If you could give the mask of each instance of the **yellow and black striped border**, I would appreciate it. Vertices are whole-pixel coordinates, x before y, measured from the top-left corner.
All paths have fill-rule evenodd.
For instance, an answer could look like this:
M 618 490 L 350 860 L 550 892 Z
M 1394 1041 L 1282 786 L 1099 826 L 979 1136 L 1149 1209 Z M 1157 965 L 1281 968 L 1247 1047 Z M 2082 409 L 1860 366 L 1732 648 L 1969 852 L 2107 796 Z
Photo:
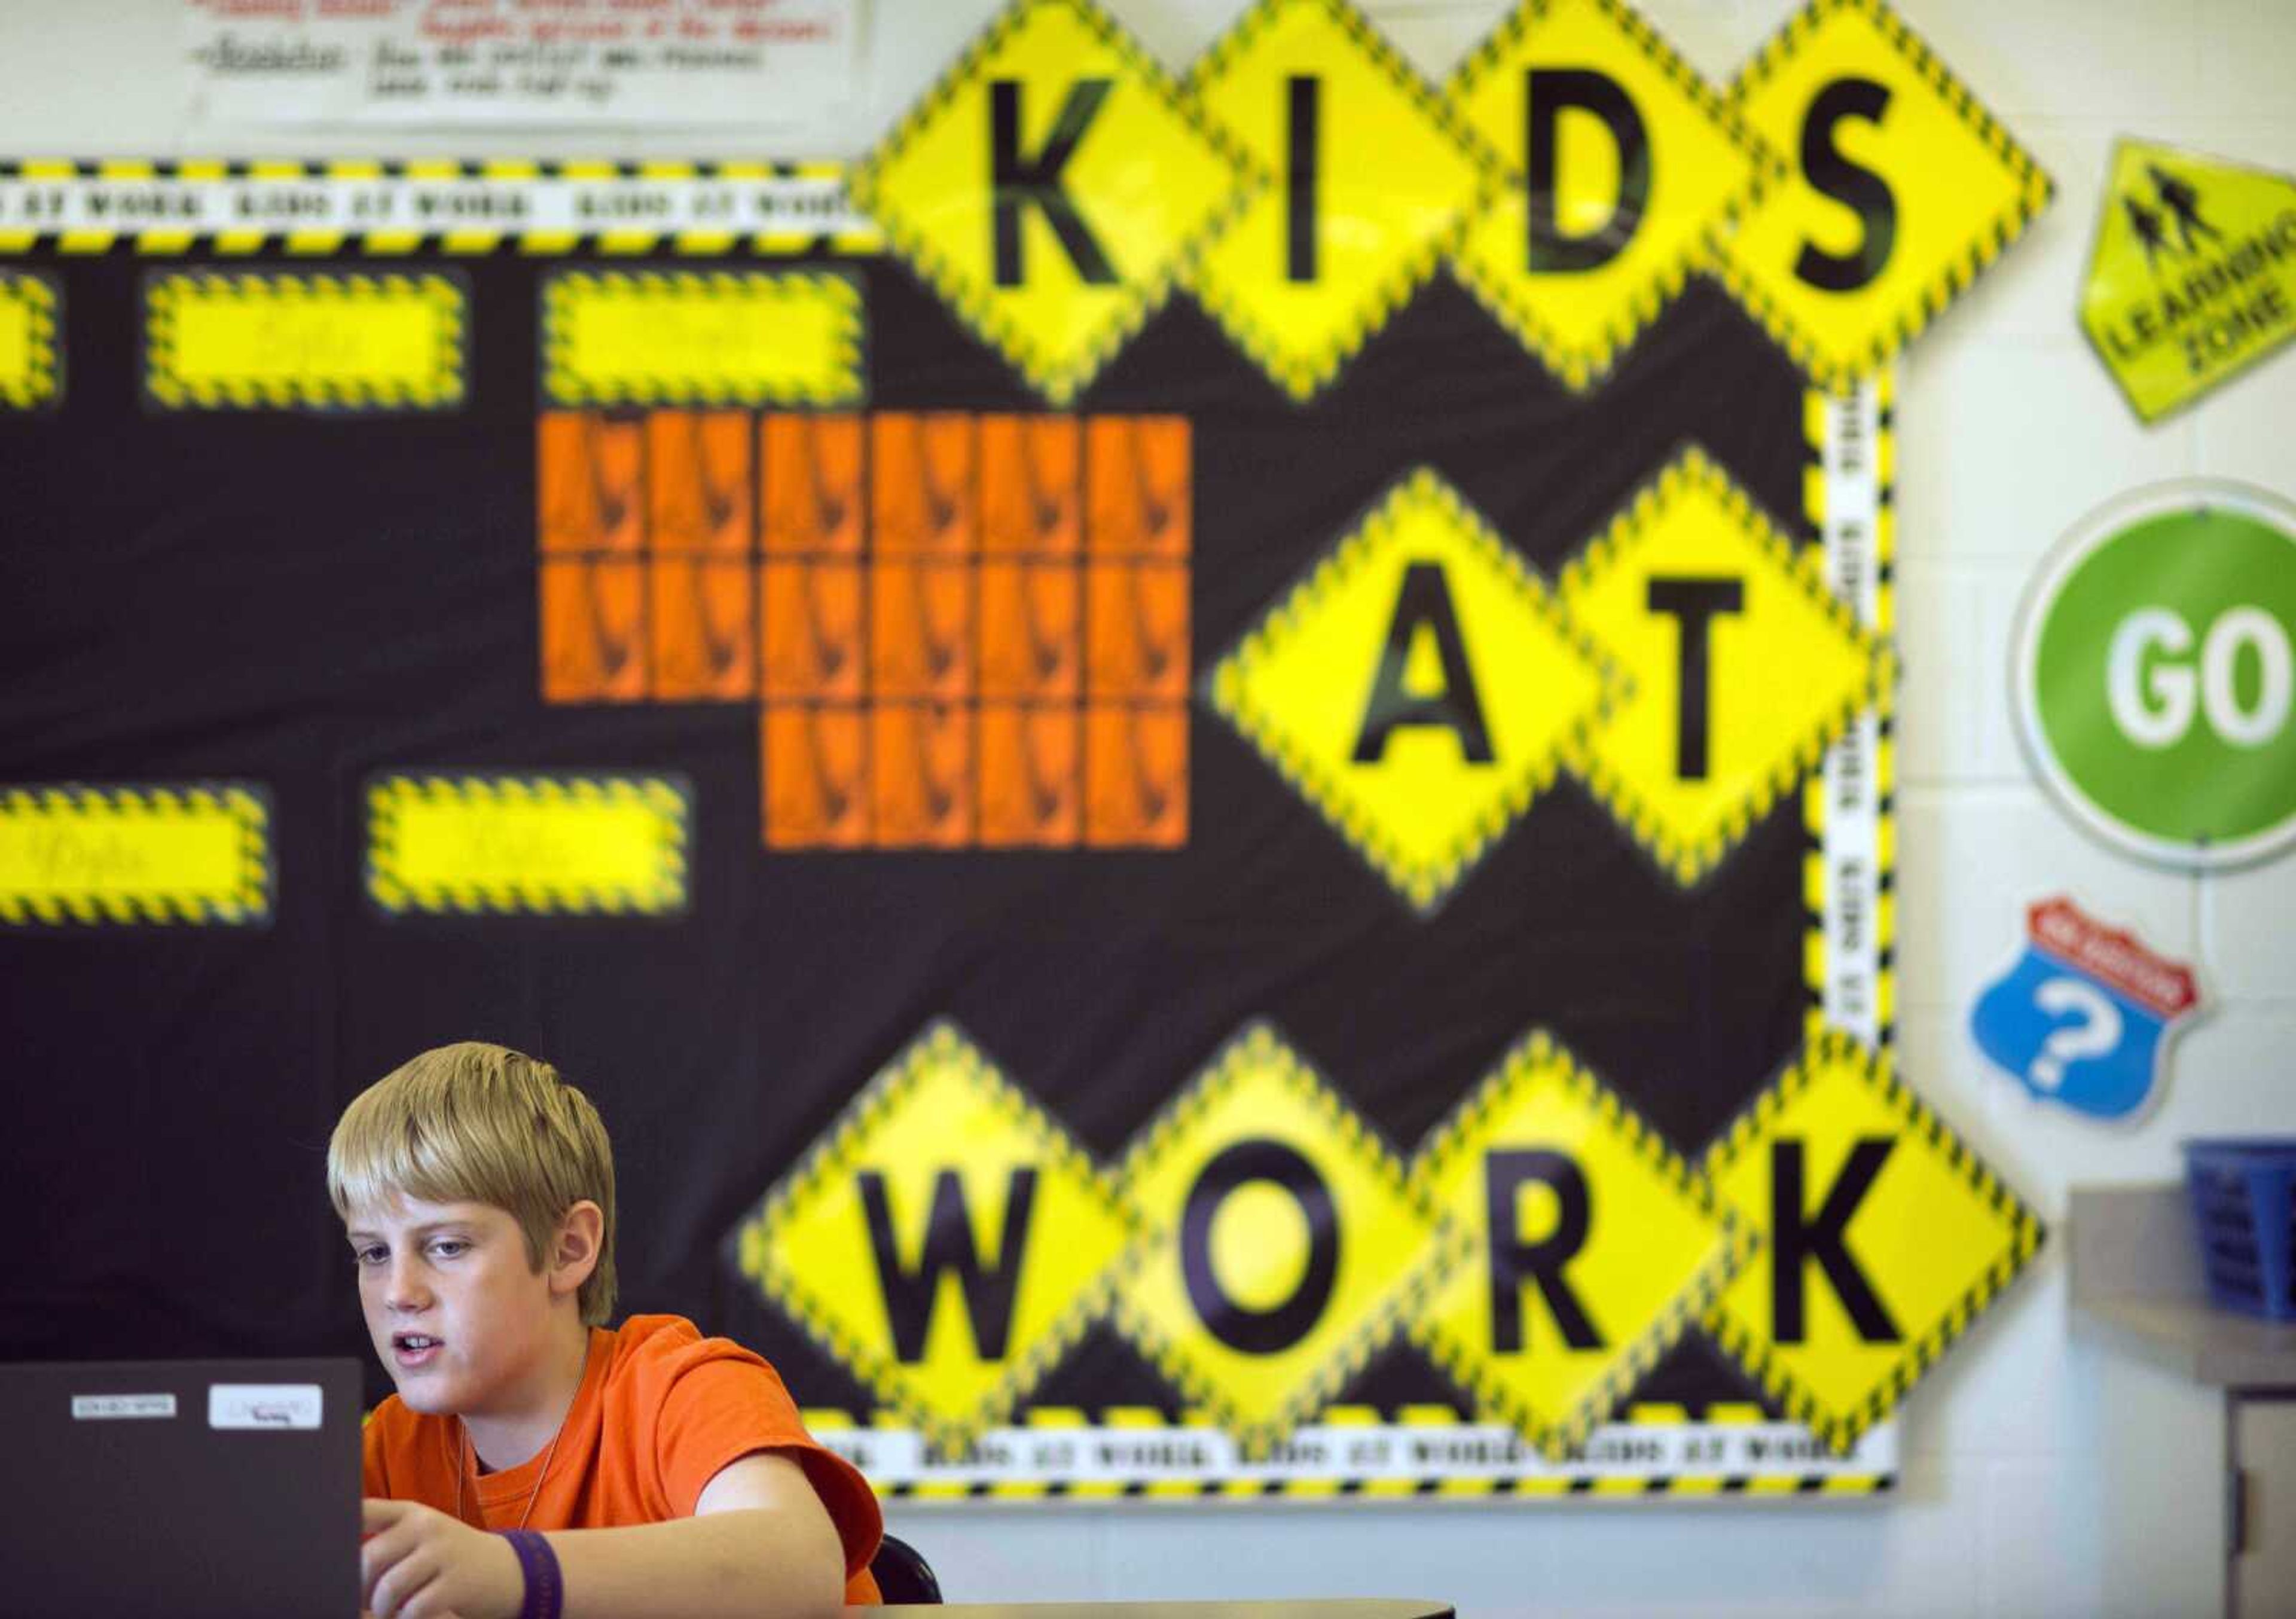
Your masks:
M 1430 277 L 1504 182 L 1501 161 L 1457 115 L 1453 105 L 1427 82 L 1349 0 L 1257 0 L 1254 5 L 1190 68 L 1183 91 L 1200 105 L 1201 96 L 1287 10 L 1303 4 L 1316 8 L 1468 162 L 1479 177 L 1449 221 L 1397 264 L 1385 279 L 1368 289 L 1356 315 L 1316 362 L 1297 365 L 1283 357 L 1245 303 L 1208 286 L 1193 267 L 1185 279 L 1188 292 L 1221 324 L 1248 356 L 1297 401 L 1304 402 L 1322 390 Z M 1242 216 L 1240 209 L 1218 233 L 1223 236 Z
M 13 308 L 24 328 L 24 349 L 21 369 L 0 375 L 0 409 L 33 410 L 55 405 L 62 390 L 61 290 L 45 276 L 12 271 L 0 271 L 0 308 Z
M 1401 1161 L 1362 1116 L 1342 1100 L 1302 1055 L 1265 1019 L 1249 1023 L 1221 1048 L 1192 1081 L 1134 1138 L 1116 1175 L 1117 1195 L 1130 1203 L 1136 1182 L 1172 1149 L 1178 1136 L 1251 1072 L 1270 1069 L 1294 1097 L 1322 1116 L 1342 1147 L 1356 1155 L 1389 1191 L 1422 1220 L 1427 1240 L 1405 1273 L 1390 1283 L 1382 1300 L 1284 1400 L 1274 1418 L 1256 1422 L 1237 1409 L 1222 1388 L 1203 1376 L 1160 1327 L 1119 1294 L 1114 1319 L 1175 1388 L 1212 1415 L 1250 1456 L 1262 1453 L 1308 1413 L 1318 1409 L 1417 1312 L 1467 1249 L 1468 1240 L 1413 1184 Z M 1144 1235 L 1122 1263 L 1128 1276 L 1142 1270 L 1169 1232 Z
M 1780 760 L 1718 827 L 1695 844 L 1679 840 L 1657 822 L 1637 785 L 1589 747 L 1578 752 L 1575 767 L 1601 802 L 1675 881 L 1686 887 L 1702 880 L 1775 804 L 1820 762 L 1824 751 L 1861 711 L 1883 700 L 1894 670 L 1894 654 L 1870 635 L 1825 580 L 1814 556 L 1798 550 L 1756 503 L 1702 448 L 1692 442 L 1636 490 L 1606 528 L 1565 567 L 1559 588 L 1566 612 L 1572 598 L 1638 542 L 1668 505 L 1695 487 L 1718 498 L 1742 533 L 1855 644 L 1866 661 L 1866 674 L 1850 694 Z
M 1753 92 L 1795 56 L 1832 17 L 1845 11 L 1863 13 L 2010 171 L 2020 185 L 2016 206 L 1940 270 L 1915 303 L 1874 339 L 1853 366 L 1837 366 L 1817 353 L 1787 311 L 1764 292 L 1726 249 L 1713 267 L 1730 292 L 1822 388 L 1839 391 L 1907 345 L 2014 242 L 2054 195 L 2054 181 L 1883 0 L 1809 0 L 1778 29 L 1734 78 L 1727 95 L 1732 106 L 1742 108 Z
M 1136 1212 L 1049 1113 L 1019 1088 L 951 1019 L 937 1019 L 870 1080 L 819 1140 L 741 1225 L 735 1239 L 740 1270 L 887 1406 L 942 1450 L 957 1451 L 1013 1409 L 1105 1310 L 1124 1260 L 1123 1251 L 1078 1292 L 1051 1327 L 1013 1355 L 1009 1369 L 973 1409 L 953 1417 L 925 1406 L 883 1349 L 847 1332 L 822 1303 L 813 1283 L 783 1261 L 775 1244 L 776 1229 L 791 1210 L 815 1197 L 824 1183 L 849 1179 L 878 1128 L 901 1109 L 928 1071 L 954 1063 L 982 1098 L 1064 1171 L 1082 1182 L 1091 1198 L 1137 1243 L 1141 1225 Z
M 676 777 L 520 775 L 451 776 L 412 773 L 378 776 L 367 785 L 365 890 L 385 916 L 519 914 L 553 916 L 669 916 L 686 908 L 692 790 Z M 653 869 L 639 887 L 603 883 L 574 873 L 544 880 L 532 877 L 450 883 L 421 881 L 404 869 L 398 845 L 400 816 L 416 808 L 469 808 L 482 812 L 498 805 L 522 809 L 537 806 L 575 813 L 599 807 L 639 808 L 649 815 Z
M 2046 1232 L 2032 1212 L 1872 1049 L 1840 1030 L 1824 1029 L 1807 1041 L 1798 1060 L 1733 1122 L 1710 1148 L 1701 1166 L 1710 1182 L 1720 1182 L 1732 1162 L 1755 1148 L 1780 1114 L 1808 1089 L 1820 1068 L 1846 1064 L 1900 1117 L 1912 1138 L 1919 1138 L 2005 1220 L 2008 1246 L 1920 1338 L 1907 1345 L 1890 1374 L 1853 1412 L 1837 1413 L 1824 1409 L 1774 1352 L 1773 1346 L 1744 1331 L 1716 1307 L 1705 1319 L 1708 1333 L 1789 1413 L 1839 1453 L 1847 1453 L 1865 1431 L 1890 1416 L 1912 1387 L 2039 1250 Z
M 439 210 L 437 218 L 359 219 L 323 227 L 252 222 L 184 229 L 127 222 L 116 226 L 0 228 L 0 255 L 94 256 L 119 252 L 148 257 L 208 251 L 228 257 L 270 255 L 324 257 L 350 251 L 371 257 L 629 255 L 872 256 L 883 251 L 883 234 L 865 220 L 857 228 L 661 229 L 601 223 L 594 228 L 546 230 L 494 221 L 470 223 Z M 246 184 L 326 184 L 343 188 L 380 185 L 434 185 L 476 182 L 513 187 L 562 182 L 590 185 L 687 182 L 729 185 L 798 181 L 842 185 L 849 167 L 841 161 L 612 162 L 578 160 L 0 160 L 0 181 L 68 185 L 88 182 L 155 187 L 178 199 L 210 188 Z
M 1875 949 L 1875 1048 L 1888 1056 L 1896 1042 L 1897 787 L 1895 681 L 1883 688 L 1876 706 L 1876 744 L 1871 767 L 1876 806 L 1875 907 L 1870 924 Z M 1875 619 L 1867 629 L 1886 645 L 1895 643 L 1896 496 L 1895 366 L 1883 366 L 1873 376 L 1876 395 L 1875 460 L 1877 493 L 1871 559 L 1874 571 Z M 1829 974 L 1824 835 L 1827 821 L 1827 796 L 1823 772 L 1813 772 L 1802 789 L 1806 836 L 1804 867 L 1806 1024 L 1812 1036 L 1824 1028 L 1824 1007 Z M 1814 389 L 1806 394 L 1803 419 L 1805 441 L 1804 494 L 1809 536 L 1822 549 L 1828 517 L 1824 456 L 1830 401 L 1835 397 Z
M 17 926 L 160 924 L 201 925 L 264 925 L 271 920 L 274 883 L 269 793 L 256 783 L 234 782 L 101 785 L 75 783 L 0 787 L 0 825 L 37 821 L 62 830 L 72 823 L 100 834 L 102 821 L 124 813 L 176 822 L 197 819 L 222 821 L 237 842 L 238 864 L 229 885 L 203 890 L 160 880 L 131 889 L 108 891 L 92 884 L 86 892 L 13 886 L 0 874 L 0 925 Z
M 1785 175 L 1784 164 L 1743 119 L 1734 101 L 1726 98 L 1685 62 L 1640 13 L 1621 0 L 1593 0 L 1595 10 L 1708 116 L 1711 127 L 1748 160 L 1751 174 L 1744 185 L 1729 196 L 1689 246 L 1674 260 L 1657 267 L 1655 274 L 1600 333 L 1600 352 L 1591 363 L 1573 349 L 1540 313 L 1538 300 L 1507 284 L 1489 284 L 1471 265 L 1455 258 L 1453 273 L 1493 316 L 1572 390 L 1584 391 L 1603 380 L 1622 354 L 1683 290 L 1692 272 L 1712 270 L 1724 237 Z M 1525 0 L 1460 64 L 1446 91 L 1451 102 L 1462 103 L 1516 45 L 1544 21 L 1554 0 Z M 1527 184 L 1521 173 L 1509 173 L 1509 185 Z M 1461 229 L 1472 228 L 1472 216 Z
M 1488 1410 L 1505 1418 L 1553 1459 L 1575 1451 L 1694 1322 L 1702 1319 L 1722 1289 L 1751 1257 L 1759 1240 L 1715 1196 L 1712 1188 L 1624 1099 L 1604 1084 L 1544 1028 L 1521 1040 L 1445 1122 L 1439 1126 L 1410 1168 L 1411 1180 L 1432 1202 L 1431 1188 L 1495 1112 L 1509 1103 L 1518 1084 L 1550 1062 L 1560 1060 L 1565 1087 L 1627 1143 L 1633 1154 L 1713 1223 L 1711 1247 L 1677 1295 L 1635 1338 L 1614 1349 L 1611 1364 L 1588 1395 L 1571 1409 L 1545 1415 L 1520 1402 L 1493 1372 L 1486 1352 L 1459 1342 L 1424 1315 L 1412 1323 L 1411 1337 Z
M 851 275 L 826 271 L 565 270 L 549 275 L 543 291 L 542 363 L 544 392 L 554 403 L 573 406 L 654 405 L 855 405 L 865 395 L 865 309 L 861 288 Z M 568 328 L 578 303 L 586 299 L 679 300 L 693 298 L 724 301 L 768 321 L 777 307 L 812 302 L 834 310 L 837 326 L 829 368 L 818 376 L 786 382 L 761 377 L 746 383 L 714 382 L 703 378 L 668 374 L 602 377 L 585 375 L 572 362 Z
M 168 409 L 436 410 L 458 406 L 465 395 L 469 324 L 468 295 L 459 278 L 433 272 L 375 276 L 316 272 L 242 271 L 226 273 L 171 272 L 150 276 L 144 285 L 144 386 L 148 399 Z M 354 324 L 387 303 L 414 307 L 429 316 L 434 340 L 425 374 L 411 386 L 394 377 L 317 372 L 284 378 L 191 375 L 180 365 L 183 329 L 205 307 L 255 304 L 330 313 Z
M 1268 177 L 1095 0 L 1011 0 L 849 177 L 848 185 L 857 204 L 877 217 L 892 251 L 914 266 L 929 286 L 972 328 L 1015 365 L 1032 386 L 1056 406 L 1067 406 L 1164 302 L 1176 284 L 1190 277 L 1204 247 L 1231 226 Z M 989 59 L 1042 10 L 1066 9 L 1125 63 L 1144 87 L 1204 142 L 1232 177 L 1231 194 L 1145 278 L 1127 284 L 1133 296 L 1118 318 L 1111 319 L 1085 352 L 1068 360 L 1046 353 L 1026 322 L 1003 311 L 902 218 L 878 211 L 881 173 L 974 81 Z
M 1632 692 L 1632 679 L 1583 633 L 1552 591 L 1476 509 L 1432 468 L 1422 464 L 1391 484 L 1336 545 L 1314 564 L 1211 670 L 1204 683 L 1205 697 L 1423 917 L 1433 914 L 1510 826 L 1553 782 L 1560 768 L 1585 756 L 1594 733 Z M 1524 604 L 1598 675 L 1603 690 L 1593 707 L 1572 725 L 1558 747 L 1541 759 L 1526 760 L 1505 793 L 1464 834 L 1441 865 L 1431 869 L 1414 866 L 1388 834 L 1351 806 L 1338 780 L 1291 742 L 1281 718 L 1250 701 L 1248 676 L 1280 643 L 1302 635 L 1321 601 L 1365 569 L 1406 504 L 1432 503 L 1464 535 L 1470 546 L 1517 589 Z
M 977 1480 L 872 1479 L 880 1498 L 919 1504 L 1010 1501 L 1186 1505 L 1227 1500 L 1357 1501 L 1522 1500 L 1561 1502 L 1639 1500 L 1866 1499 L 1890 1492 L 1898 1482 L 1891 1472 L 1619 1474 L 1593 1471 L 1486 1477 L 1423 1475 L 1191 1479 L 1168 1478 Z M 1029 1426 L 1075 1427 L 1083 1433 L 1177 1430 L 1202 1424 L 1209 1413 L 1184 1409 L 1176 1416 L 1158 1407 L 1109 1406 L 1095 1414 L 1081 1408 L 1031 1407 L 1025 1415 Z M 1693 1422 L 1717 1428 L 1761 1425 L 1772 1420 L 1758 1404 L 1718 1401 L 1702 1408 L 1636 1401 L 1623 1413 L 1628 1426 L 1678 1426 Z M 1372 1406 L 1332 1405 L 1315 1413 L 1328 1426 L 1452 1427 L 1468 1419 L 1447 1404 L 1404 1405 L 1389 1411 Z M 800 1415 L 816 1435 L 856 1433 L 894 1426 L 837 1409 L 808 1407 Z

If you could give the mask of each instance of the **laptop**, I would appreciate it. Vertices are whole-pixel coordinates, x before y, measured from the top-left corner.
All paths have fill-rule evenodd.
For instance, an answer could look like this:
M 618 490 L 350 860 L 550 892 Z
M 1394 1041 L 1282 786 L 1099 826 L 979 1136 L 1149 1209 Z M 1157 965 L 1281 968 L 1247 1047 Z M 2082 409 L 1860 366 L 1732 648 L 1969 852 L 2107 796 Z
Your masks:
M 0 1570 L 5 1571 L 0 1609 L 31 1619 L 163 1614 L 172 1619 L 355 1618 L 359 1609 L 360 1366 L 348 1359 L 0 1364 Z

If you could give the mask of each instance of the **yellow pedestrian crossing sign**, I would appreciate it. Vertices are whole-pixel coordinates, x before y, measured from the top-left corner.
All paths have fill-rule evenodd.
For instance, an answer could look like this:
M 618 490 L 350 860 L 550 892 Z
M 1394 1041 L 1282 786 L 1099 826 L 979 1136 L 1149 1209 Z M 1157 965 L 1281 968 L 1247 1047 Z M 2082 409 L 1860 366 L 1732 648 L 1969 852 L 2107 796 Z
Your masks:
M 2195 399 L 2296 338 L 2296 178 L 2157 145 L 2126 140 L 2116 148 L 2081 302 L 2081 323 L 2096 351 L 2141 419 L 2151 422 Z

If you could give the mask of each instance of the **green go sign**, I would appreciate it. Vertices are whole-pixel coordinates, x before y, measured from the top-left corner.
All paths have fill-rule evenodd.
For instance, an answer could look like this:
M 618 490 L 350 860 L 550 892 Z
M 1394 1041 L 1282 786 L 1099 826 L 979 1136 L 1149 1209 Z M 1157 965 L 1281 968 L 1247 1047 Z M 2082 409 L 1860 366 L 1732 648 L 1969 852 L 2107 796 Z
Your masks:
M 2296 506 L 2243 486 L 2181 481 L 2147 489 L 2092 514 L 2054 551 L 2025 602 L 2017 633 L 2015 671 L 2021 735 L 2034 767 L 2060 802 L 2093 832 L 2144 858 L 2187 867 L 2228 867 L 2269 857 L 2296 839 Z

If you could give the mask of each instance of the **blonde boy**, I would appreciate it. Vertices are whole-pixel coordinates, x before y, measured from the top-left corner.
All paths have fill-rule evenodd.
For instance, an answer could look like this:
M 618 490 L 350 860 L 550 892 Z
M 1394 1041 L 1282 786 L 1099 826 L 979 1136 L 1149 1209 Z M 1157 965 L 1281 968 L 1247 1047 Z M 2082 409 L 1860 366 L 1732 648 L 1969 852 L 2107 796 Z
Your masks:
M 611 1146 L 595 1108 L 547 1064 L 496 1046 L 467 1042 L 422 1053 L 365 1091 L 347 1108 L 329 1143 L 327 1189 L 350 1240 L 369 1335 L 399 1391 L 376 1409 L 365 1433 L 363 1593 L 377 1619 L 466 1619 L 814 1614 L 876 1597 L 865 1569 L 882 1532 L 878 1506 L 859 1473 L 810 1439 L 776 1373 L 758 1356 L 674 1316 L 637 1316 L 608 1328 L 615 1297 L 615 1204 Z

